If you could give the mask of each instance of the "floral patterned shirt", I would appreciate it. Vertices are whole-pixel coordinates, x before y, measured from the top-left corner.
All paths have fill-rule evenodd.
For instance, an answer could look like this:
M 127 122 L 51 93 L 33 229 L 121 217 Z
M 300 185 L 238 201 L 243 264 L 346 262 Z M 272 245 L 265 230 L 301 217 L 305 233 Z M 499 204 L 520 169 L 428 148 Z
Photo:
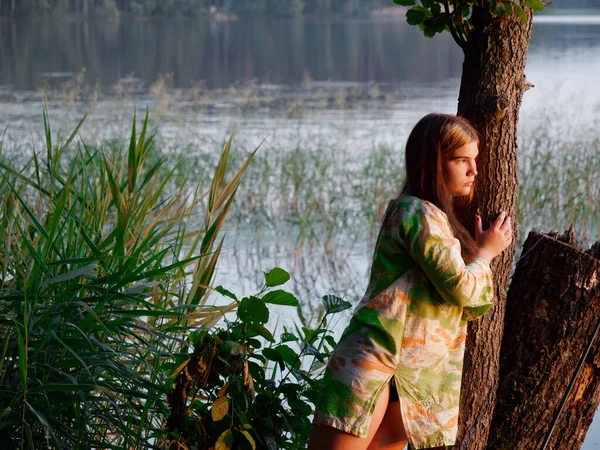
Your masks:
M 367 436 L 373 410 L 380 394 L 393 376 L 397 388 L 404 425 L 412 448 L 420 449 L 454 444 L 457 432 L 463 360 L 467 330 L 467 321 L 480 317 L 491 307 L 493 298 L 493 281 L 490 266 L 485 259 L 478 258 L 466 265 L 461 256 L 460 243 L 454 236 L 445 213 L 430 202 L 411 196 L 401 196 L 392 203 L 377 240 L 368 288 L 330 359 L 324 378 L 324 385 L 315 412 L 315 423 L 323 423 L 359 436 Z

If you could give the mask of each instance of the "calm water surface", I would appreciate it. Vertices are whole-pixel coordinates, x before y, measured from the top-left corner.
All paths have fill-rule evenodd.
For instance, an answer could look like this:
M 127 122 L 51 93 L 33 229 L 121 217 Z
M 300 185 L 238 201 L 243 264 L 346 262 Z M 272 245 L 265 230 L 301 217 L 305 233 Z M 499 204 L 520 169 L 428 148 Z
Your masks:
M 401 19 L 352 21 L 299 21 L 247 20 L 224 22 L 190 20 L 102 21 L 0 21 L 0 128 L 6 131 L 3 151 L 31 152 L 41 144 L 41 85 L 48 86 L 54 131 L 65 136 L 98 96 L 92 113 L 80 134 L 89 142 L 125 137 L 135 105 L 141 111 L 149 104 L 163 152 L 190 151 L 217 151 L 226 134 L 235 128 L 237 147 L 250 150 L 267 138 L 261 150 L 275 159 L 298 148 L 316 154 L 332 154 L 337 166 L 359 167 L 366 154 L 384 146 L 398 158 L 410 128 L 423 115 L 432 111 L 455 112 L 462 64 L 462 54 L 448 34 L 429 39 Z M 600 112 L 600 21 L 595 18 L 558 18 L 554 16 L 535 22 L 525 75 L 536 87 L 525 94 L 521 110 L 520 136 L 542 127 L 550 139 L 577 142 L 596 139 Z M 360 223 L 351 243 L 337 241 L 328 258 L 322 258 L 324 242 L 317 237 L 301 249 L 306 258 L 298 258 L 299 225 L 265 223 L 244 234 L 244 217 L 231 224 L 217 279 L 233 291 L 228 279 L 240 280 L 236 293 L 254 293 L 264 270 L 277 264 L 291 271 L 299 281 L 290 287 L 301 299 L 335 292 L 355 302 L 365 288 L 373 242 L 371 225 Z M 589 450 L 600 447 L 600 419 L 594 421 L 582 449 Z M 532 221 L 519 230 L 522 236 L 536 223 Z M 567 223 L 551 223 L 564 230 Z

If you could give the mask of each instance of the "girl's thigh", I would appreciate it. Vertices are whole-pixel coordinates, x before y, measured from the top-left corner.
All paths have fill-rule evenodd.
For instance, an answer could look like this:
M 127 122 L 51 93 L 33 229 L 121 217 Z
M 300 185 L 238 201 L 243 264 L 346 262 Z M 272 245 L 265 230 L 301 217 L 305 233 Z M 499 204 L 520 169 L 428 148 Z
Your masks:
M 366 450 L 373 439 L 382 421 L 387 409 L 390 391 L 389 383 L 380 396 L 375 407 L 371 420 L 368 436 L 364 438 L 359 437 L 334 428 L 326 425 L 313 425 L 311 436 L 308 446 L 308 450 Z
M 409 442 L 404 427 L 401 413 L 399 400 L 394 401 L 389 401 L 385 414 L 379 427 L 373 438 L 371 443 L 367 450 L 403 450 Z

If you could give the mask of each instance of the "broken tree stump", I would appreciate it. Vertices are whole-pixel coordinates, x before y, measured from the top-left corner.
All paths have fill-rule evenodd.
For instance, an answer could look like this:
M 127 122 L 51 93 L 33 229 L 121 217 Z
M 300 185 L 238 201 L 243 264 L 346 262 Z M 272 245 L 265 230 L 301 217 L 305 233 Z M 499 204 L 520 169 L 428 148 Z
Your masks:
M 564 235 L 531 232 L 524 244 L 522 258 L 518 261 L 507 296 L 505 324 L 501 350 L 500 377 L 497 401 L 488 440 L 487 449 L 541 450 L 545 440 L 583 355 L 591 340 L 600 318 L 600 241 L 586 252 L 580 249 L 570 228 Z M 547 449 L 579 449 L 600 403 L 600 333 L 595 339 L 552 434 Z

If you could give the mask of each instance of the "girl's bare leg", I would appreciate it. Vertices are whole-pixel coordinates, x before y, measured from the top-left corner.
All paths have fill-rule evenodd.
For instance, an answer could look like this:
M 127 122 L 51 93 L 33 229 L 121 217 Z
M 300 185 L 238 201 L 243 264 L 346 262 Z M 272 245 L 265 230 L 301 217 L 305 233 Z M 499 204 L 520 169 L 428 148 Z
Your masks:
M 367 450 L 403 450 L 408 443 L 407 436 L 403 424 L 399 400 L 389 402 L 383 419 L 372 441 Z
M 310 440 L 308 446 L 308 450 L 366 450 L 373 439 L 377 432 L 387 410 L 389 400 L 390 388 L 389 383 L 382 393 L 375 407 L 372 417 L 368 436 L 365 438 L 358 437 L 326 425 L 313 425 Z

